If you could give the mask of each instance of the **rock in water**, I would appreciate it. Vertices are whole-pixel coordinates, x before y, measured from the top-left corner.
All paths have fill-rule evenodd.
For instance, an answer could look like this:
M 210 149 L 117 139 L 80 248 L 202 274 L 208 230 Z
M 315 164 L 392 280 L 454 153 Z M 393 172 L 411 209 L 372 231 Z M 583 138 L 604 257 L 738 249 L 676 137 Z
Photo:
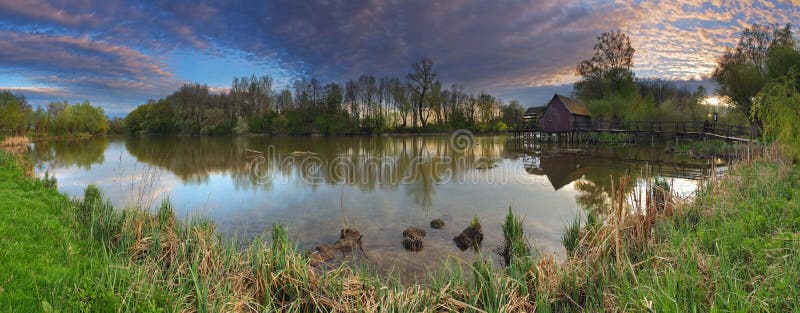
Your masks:
M 315 266 L 325 262 L 329 261 L 334 258 L 334 252 L 336 248 L 334 246 L 326 245 L 317 246 L 315 251 L 311 254 L 310 259 L 310 265 Z
M 334 247 L 338 250 L 344 252 L 351 252 L 354 248 L 358 246 L 358 242 L 349 238 L 344 238 L 346 239 L 340 239 L 335 242 Z
M 358 230 L 354 228 L 343 228 L 340 233 L 340 238 L 343 239 L 349 239 L 360 240 L 362 236 Z
M 438 229 L 440 229 L 444 227 L 445 223 L 442 219 L 437 218 L 437 219 L 432 220 L 430 223 L 431 228 Z
M 462 251 L 468 249 L 468 248 L 479 249 L 482 242 L 483 238 L 482 228 L 480 224 L 472 224 L 461 232 L 461 233 L 454 238 L 455 243 Z
M 426 232 L 425 230 L 414 227 L 408 227 L 403 233 L 403 237 L 415 236 L 418 237 L 424 237 L 426 236 Z
M 423 247 L 423 239 L 426 235 L 426 231 L 415 227 L 408 227 L 403 233 L 403 238 L 402 243 L 405 249 L 411 251 L 420 251 Z
M 336 241 L 333 245 L 320 245 L 316 247 L 316 251 L 313 251 L 310 255 L 310 265 L 315 266 L 333 259 L 336 251 L 345 252 L 351 252 L 357 247 L 361 247 L 362 243 L 361 239 L 363 237 L 357 229 L 353 228 L 345 228 L 340 231 L 340 239 Z
M 421 237 L 415 236 L 405 236 L 407 237 L 403 237 L 402 243 L 405 249 L 411 251 L 418 251 L 422 249 L 423 247 L 423 240 Z
M 336 241 L 334 245 L 337 250 L 344 252 L 348 252 L 352 251 L 355 247 L 361 246 L 362 242 L 361 240 L 363 236 L 357 229 L 353 228 L 343 228 L 340 233 L 340 239 Z

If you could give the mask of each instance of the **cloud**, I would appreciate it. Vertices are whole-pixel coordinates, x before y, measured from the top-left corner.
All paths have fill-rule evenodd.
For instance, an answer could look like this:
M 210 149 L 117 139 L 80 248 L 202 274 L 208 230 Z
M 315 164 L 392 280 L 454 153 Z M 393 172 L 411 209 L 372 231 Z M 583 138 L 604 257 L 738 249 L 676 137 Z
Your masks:
M 95 41 L 86 36 L 79 37 L 47 35 L 43 34 L 0 31 L 0 65 L 24 74 L 27 79 L 46 86 L 55 86 L 50 90 L 68 90 L 73 94 L 109 93 L 120 96 L 140 94 L 149 95 L 158 95 L 178 86 L 171 73 L 156 59 L 125 46 L 117 46 Z
M 0 7 L 5 14 L 0 13 L 5 18 L 9 18 L 24 21 L 45 21 L 73 27 L 83 25 L 98 25 L 99 21 L 97 16 L 91 13 L 80 13 L 73 11 L 71 12 L 53 5 L 47 1 L 35 0 L 18 1 L 14 0 L 0 0 Z M 81 3 L 70 3 L 70 7 L 76 8 L 87 7 L 90 2 Z
M 236 0 L 224 2 L 205 0 L 141 1 L 24 1 L 0 0 L 0 69 L 13 69 L 26 78 L 39 84 L 61 88 L 85 97 L 134 103 L 168 94 L 184 80 L 204 82 L 209 77 L 178 77 L 162 57 L 178 50 L 229 57 L 229 50 L 252 63 L 254 69 L 266 69 L 282 82 L 300 76 L 314 76 L 323 81 L 339 81 L 365 73 L 404 76 L 412 63 L 424 56 L 432 57 L 440 78 L 446 83 L 462 83 L 469 89 L 532 97 L 546 92 L 508 92 L 512 90 L 557 90 L 577 80 L 573 70 L 579 61 L 590 56 L 595 39 L 603 31 L 621 29 L 630 35 L 637 51 L 634 69 L 639 77 L 658 77 L 670 79 L 702 79 L 710 74 L 725 47 L 735 44 L 738 32 L 751 23 L 783 23 L 800 21 L 800 4 L 796 1 L 620 1 L 522 1 L 438 0 L 262 1 Z M 536 103 L 547 99 L 529 98 L 522 102 Z
M 9 91 L 15 93 L 20 93 L 42 95 L 47 95 L 62 96 L 67 94 L 64 90 L 57 88 L 48 87 L 30 86 L 0 86 L 0 90 Z

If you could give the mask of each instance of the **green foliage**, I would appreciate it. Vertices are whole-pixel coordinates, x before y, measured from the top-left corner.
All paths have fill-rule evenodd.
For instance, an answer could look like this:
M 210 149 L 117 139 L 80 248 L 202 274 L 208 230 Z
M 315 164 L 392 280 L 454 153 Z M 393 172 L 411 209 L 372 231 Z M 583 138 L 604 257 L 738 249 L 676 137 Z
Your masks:
M 245 119 L 241 116 L 237 118 L 236 123 L 232 131 L 236 134 L 243 134 L 248 133 L 250 129 L 249 125 L 245 120 Z
M 634 54 L 629 37 L 620 31 L 603 33 L 597 40 L 594 56 L 580 63 L 576 71 L 582 76 L 582 80 L 574 84 L 574 94 L 586 103 L 593 119 L 607 122 L 614 122 L 628 120 L 697 121 L 706 119 L 707 110 L 699 102 L 705 95 L 705 90 L 701 88 L 696 91 L 691 91 L 686 88 L 678 88 L 673 84 L 665 81 L 648 79 L 636 80 L 631 70 Z
M 581 221 L 580 216 L 576 216 L 573 220 L 572 223 L 568 224 L 562 236 L 561 241 L 568 255 L 571 256 L 578 245 L 581 238 Z
M 523 117 L 525 113 L 525 110 L 519 102 L 513 99 L 508 105 L 500 105 L 501 115 L 501 120 L 506 126 L 510 126 L 515 127 L 520 126 L 523 122 Z
M 502 132 L 507 130 L 508 128 L 507 124 L 502 121 L 496 121 L 492 128 L 494 132 Z
M 102 108 L 93 106 L 87 101 L 71 105 L 67 102 L 50 102 L 46 111 L 42 108 L 32 111 L 22 96 L 15 96 L 7 92 L 0 92 L 0 131 L 13 132 L 21 135 L 32 130 L 38 136 L 49 134 L 56 135 L 68 135 L 101 134 L 109 131 L 109 122 Z
M 630 37 L 621 31 L 603 32 L 597 39 L 594 49 L 594 55 L 589 59 L 583 61 L 577 66 L 576 71 L 583 79 L 575 84 L 575 92 L 578 97 L 585 100 L 602 98 L 614 93 L 626 93 L 626 89 L 630 88 L 633 81 L 633 72 L 631 71 L 635 49 L 632 47 Z
M 503 255 L 505 259 L 506 265 L 510 266 L 512 271 L 522 270 L 524 272 L 529 267 L 532 262 L 532 257 L 530 253 L 530 248 L 523 234 L 522 220 L 517 216 L 513 214 L 512 208 L 510 205 L 509 208 L 508 213 L 502 227 L 505 243 Z
M 470 224 L 470 227 L 475 227 L 480 228 L 481 226 L 480 220 L 479 219 L 477 215 L 475 215 Z
M 302 78 L 294 81 L 283 90 L 275 90 L 270 76 L 235 78 L 229 93 L 215 93 L 208 86 L 197 84 L 186 84 L 164 99 L 140 105 L 125 118 L 125 126 L 130 133 L 172 133 L 209 135 L 222 134 L 264 133 L 302 135 L 317 134 L 379 134 L 391 131 L 416 132 L 438 132 L 464 128 L 481 132 L 502 131 L 498 119 L 507 126 L 520 124 L 524 112 L 521 105 L 514 100 L 506 106 L 497 98 L 486 93 L 467 94 L 459 84 L 446 88 L 438 81 L 430 59 L 424 58 L 413 65 L 413 70 L 404 81 L 397 77 L 380 77 L 364 74 L 343 84 L 331 83 L 324 85 L 314 78 Z
M 638 80 L 622 82 L 620 89 L 615 89 L 610 85 L 601 86 L 600 94 L 604 96 L 587 100 L 587 105 L 595 120 L 602 120 L 606 122 L 617 121 L 699 121 L 707 119 L 707 109 L 700 104 L 704 96 L 704 90 L 700 89 L 694 92 L 684 88 L 679 88 L 669 82 L 657 80 Z
M 130 132 L 135 133 L 143 132 L 150 133 L 171 133 L 175 125 L 174 114 L 170 100 L 162 100 L 156 101 L 151 101 L 146 104 L 139 106 L 127 115 L 124 123 Z
M 8 91 L 0 91 L 0 133 L 7 132 L 16 134 L 24 131 L 27 124 L 28 115 L 30 110 L 24 97 L 20 95 L 15 95 Z
M 274 132 L 278 133 L 282 133 L 287 131 L 288 129 L 289 122 L 285 115 L 279 115 L 273 119 L 271 124 L 274 126 L 272 128 Z
M 115 134 L 122 134 L 126 132 L 125 120 L 122 118 L 116 117 L 109 120 L 108 121 L 108 133 Z
M 792 51 L 796 49 L 797 41 L 794 39 L 790 23 L 782 27 L 776 24 L 768 25 L 755 24 L 741 32 L 738 44 L 733 50 L 729 50 L 717 60 L 718 64 L 713 74 L 713 78 L 719 86 L 719 93 L 727 98 L 740 112 L 749 117 L 756 123 L 760 123 L 759 115 L 751 114 L 754 101 L 770 79 L 785 75 L 792 64 L 796 64 L 797 58 Z
M 765 137 L 770 140 L 777 140 L 796 158 L 800 157 L 800 61 L 791 67 L 788 74 L 769 81 L 758 95 L 752 113 L 755 117 L 763 122 Z

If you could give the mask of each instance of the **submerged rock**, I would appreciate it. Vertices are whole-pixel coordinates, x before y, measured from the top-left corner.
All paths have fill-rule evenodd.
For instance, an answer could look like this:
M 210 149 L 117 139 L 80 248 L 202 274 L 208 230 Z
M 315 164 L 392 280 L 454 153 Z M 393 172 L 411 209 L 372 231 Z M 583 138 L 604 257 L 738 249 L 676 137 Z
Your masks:
M 333 259 L 337 251 L 342 252 L 352 252 L 356 247 L 360 248 L 362 244 L 361 238 L 363 237 L 357 229 L 353 228 L 345 228 L 340 231 L 340 239 L 336 241 L 333 245 L 320 245 L 316 247 L 316 251 L 312 252 L 310 256 L 311 265 L 315 266 L 323 262 L 329 261 Z
M 407 229 L 403 231 L 403 237 L 407 237 L 411 236 L 422 237 L 426 236 L 426 232 L 425 230 L 414 227 L 408 227 Z
M 413 251 L 418 251 L 422 249 L 423 247 L 423 241 L 422 237 L 416 236 L 404 236 L 402 242 L 403 246 L 406 250 Z
M 310 262 L 308 263 L 312 266 L 317 266 L 334 259 L 336 250 L 334 246 L 328 245 L 321 245 L 314 248 L 316 249 L 309 254 Z
M 426 231 L 415 227 L 408 227 L 403 233 L 403 238 L 402 243 L 405 249 L 411 251 L 420 251 L 423 247 L 423 239 L 426 235 Z
M 354 228 L 343 228 L 340 232 L 340 238 L 343 239 L 348 239 L 359 240 L 363 237 L 362 236 L 358 230 Z
M 348 252 L 352 251 L 356 247 L 361 246 L 362 242 L 361 240 L 363 236 L 357 229 L 353 228 L 343 228 L 340 233 L 340 239 L 335 242 L 334 247 L 338 250 L 344 252 Z
M 483 239 L 482 226 L 478 223 L 473 223 L 468 227 L 461 232 L 460 234 L 453 238 L 456 244 L 462 251 L 468 249 L 468 248 L 479 249 Z
M 335 257 L 334 253 L 336 249 L 334 246 L 326 245 L 316 246 L 316 251 L 312 252 L 310 259 L 310 263 L 313 267 L 320 264 L 331 260 Z
M 355 240 L 348 238 L 344 238 L 346 239 L 340 239 L 336 241 L 334 245 L 336 249 L 342 252 L 350 252 L 356 247 L 360 244 L 360 243 Z
M 436 229 L 440 229 L 444 227 L 445 223 L 442 219 L 436 218 L 438 219 L 435 219 L 430 222 L 430 227 Z

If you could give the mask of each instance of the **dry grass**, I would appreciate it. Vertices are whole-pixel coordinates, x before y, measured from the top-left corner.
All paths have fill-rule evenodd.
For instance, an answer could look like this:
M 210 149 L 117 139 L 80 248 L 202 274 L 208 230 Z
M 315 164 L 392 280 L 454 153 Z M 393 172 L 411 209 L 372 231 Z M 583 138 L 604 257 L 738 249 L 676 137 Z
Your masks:
M 9 147 L 14 147 L 27 146 L 30 142 L 29 138 L 25 136 L 14 136 L 10 137 L 7 137 L 3 139 L 0 143 L 0 147 L 6 148 Z
M 13 136 L 4 138 L 0 142 L 0 150 L 9 152 L 17 158 L 17 162 L 23 170 L 25 176 L 30 177 L 34 175 L 33 165 L 27 157 L 29 147 L 28 146 L 30 142 L 28 137 L 22 136 Z

